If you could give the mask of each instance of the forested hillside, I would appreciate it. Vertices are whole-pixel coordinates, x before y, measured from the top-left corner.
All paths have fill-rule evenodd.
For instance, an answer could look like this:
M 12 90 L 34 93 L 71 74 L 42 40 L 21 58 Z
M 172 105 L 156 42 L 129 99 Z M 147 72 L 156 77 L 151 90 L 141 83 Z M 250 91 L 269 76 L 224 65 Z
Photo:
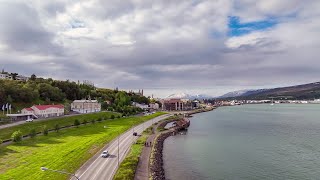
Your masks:
M 39 78 L 33 77 L 28 81 L 4 80 L 0 80 L 0 105 L 6 103 L 13 104 L 13 110 L 16 111 L 20 109 L 24 106 L 36 104 L 69 103 L 74 100 L 79 99 L 89 99 L 87 98 L 96 99 L 102 103 L 102 108 L 104 109 L 115 110 L 119 112 L 128 113 L 133 113 L 139 110 L 130 106 L 132 101 L 140 103 L 148 103 L 149 99 L 143 96 L 133 93 L 128 93 L 124 91 L 112 90 L 111 89 L 95 88 L 94 86 L 70 81 L 69 80 L 65 81 L 54 80 L 50 78 L 49 79 Z

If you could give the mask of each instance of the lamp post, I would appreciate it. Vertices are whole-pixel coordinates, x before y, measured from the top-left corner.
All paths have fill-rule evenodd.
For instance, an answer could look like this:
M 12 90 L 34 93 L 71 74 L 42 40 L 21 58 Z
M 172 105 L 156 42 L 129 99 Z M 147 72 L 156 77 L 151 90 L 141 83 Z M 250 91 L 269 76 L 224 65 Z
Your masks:
M 49 169 L 45 167 L 44 167 L 39 168 L 43 171 L 50 171 L 59 173 L 64 174 L 72 175 L 73 176 L 78 180 L 80 180 L 75 174 L 69 173 L 64 171 L 56 170 Z

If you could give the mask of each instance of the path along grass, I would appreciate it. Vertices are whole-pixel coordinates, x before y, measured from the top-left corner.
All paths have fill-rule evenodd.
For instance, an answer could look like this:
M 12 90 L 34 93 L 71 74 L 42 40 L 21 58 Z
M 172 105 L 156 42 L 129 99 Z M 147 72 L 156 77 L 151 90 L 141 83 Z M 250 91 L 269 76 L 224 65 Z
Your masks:
M 41 172 L 39 168 L 43 166 L 52 169 L 65 170 L 69 172 L 74 172 L 108 142 L 109 142 L 117 136 L 120 131 L 122 133 L 129 129 L 132 125 L 141 123 L 164 113 L 160 112 L 152 115 L 140 117 L 133 117 L 102 121 L 101 123 L 89 124 L 75 128 L 66 129 L 62 130 L 57 133 L 51 133 L 47 136 L 38 136 L 33 139 L 28 139 L 18 143 L 14 143 L 7 146 L 0 146 L 0 179 L 9 180 L 43 180 L 48 179 L 53 180 L 67 179 L 69 176 L 51 172 Z M 110 128 L 104 128 L 104 126 L 108 126 Z

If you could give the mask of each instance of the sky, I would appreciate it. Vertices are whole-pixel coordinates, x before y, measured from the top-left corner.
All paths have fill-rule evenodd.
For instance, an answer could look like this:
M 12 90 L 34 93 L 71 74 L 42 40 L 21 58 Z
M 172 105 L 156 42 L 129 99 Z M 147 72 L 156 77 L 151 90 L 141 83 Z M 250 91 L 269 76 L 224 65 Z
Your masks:
M 76 81 L 89 80 L 94 82 L 98 87 L 127 89 L 143 89 L 147 95 L 154 94 L 155 97 L 165 97 L 171 94 L 180 92 L 217 96 L 234 90 L 266 88 L 293 85 L 319 81 L 320 73 L 320 62 L 319 58 L 320 42 L 320 0 L 314 0 L 159 0 L 155 1 L 135 0 L 61 0 L 50 1 L 35 0 L 0 0 L 0 67 L 7 71 L 29 76 L 34 73 L 39 77 L 51 77 L 55 79 Z

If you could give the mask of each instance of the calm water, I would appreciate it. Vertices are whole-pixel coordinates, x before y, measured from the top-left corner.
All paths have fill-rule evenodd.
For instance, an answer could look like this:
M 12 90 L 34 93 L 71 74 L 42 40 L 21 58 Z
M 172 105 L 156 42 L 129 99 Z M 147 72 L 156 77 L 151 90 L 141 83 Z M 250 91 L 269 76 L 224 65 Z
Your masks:
M 320 179 L 320 105 L 288 105 L 283 104 L 274 106 L 266 105 L 251 105 L 228 107 L 222 107 L 216 110 L 209 112 L 195 115 L 191 120 L 191 125 L 187 135 L 181 135 L 170 137 L 165 141 L 164 150 L 164 164 L 167 179 L 175 180 L 178 179 L 184 180 L 193 179 L 226 179 L 236 180 L 241 179 L 272 179 L 276 180 L 291 179 L 301 180 L 308 179 Z

